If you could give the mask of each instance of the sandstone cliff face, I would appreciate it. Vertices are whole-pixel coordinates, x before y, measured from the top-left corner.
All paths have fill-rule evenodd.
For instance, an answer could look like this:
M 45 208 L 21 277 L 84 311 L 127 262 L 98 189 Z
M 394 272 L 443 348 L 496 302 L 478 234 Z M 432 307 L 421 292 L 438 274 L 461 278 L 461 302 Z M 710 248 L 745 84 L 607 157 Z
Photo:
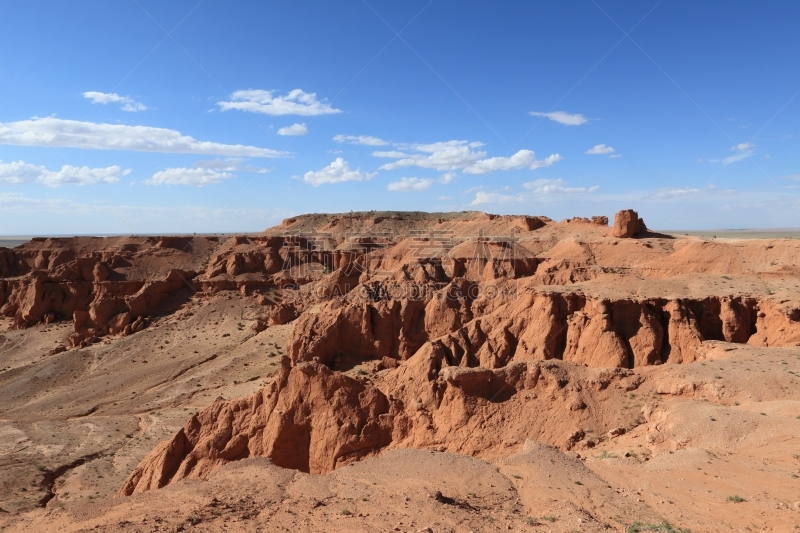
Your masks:
M 191 282 L 199 291 L 237 290 L 245 297 L 252 296 L 266 308 L 256 330 L 293 321 L 286 359 L 272 384 L 249 398 L 216 402 L 193 418 L 177 435 L 154 450 L 135 470 L 119 493 L 126 494 L 157 488 L 184 478 L 202 478 L 223 463 L 250 456 L 269 457 L 275 464 L 314 473 L 327 472 L 360 457 L 394 447 L 427 447 L 475 455 L 491 455 L 531 438 L 567 449 L 590 449 L 594 442 L 581 429 L 594 426 L 608 430 L 625 426 L 619 414 L 603 408 L 607 398 L 637 389 L 648 372 L 632 370 L 655 365 L 690 363 L 704 357 L 704 340 L 776 346 L 800 342 L 800 312 L 770 299 L 741 296 L 648 296 L 632 291 L 601 298 L 586 281 L 613 283 L 632 275 L 649 282 L 686 272 L 709 275 L 761 272 L 779 257 L 800 259 L 800 248 L 788 242 L 780 251 L 752 246 L 642 238 L 647 228 L 634 210 L 618 212 L 610 239 L 606 218 L 573 219 L 557 225 L 548 219 L 453 213 L 436 220 L 402 216 L 322 215 L 287 219 L 279 230 L 292 233 L 287 238 L 272 234 L 231 238 L 216 247 L 207 266 Z M 371 360 L 381 379 L 355 379 L 342 373 Z M 112 321 L 116 330 L 129 319 L 122 312 Z M 382 236 L 382 231 L 399 228 L 407 233 Z M 367 234 L 351 237 L 361 223 Z M 127 304 L 144 288 L 123 297 Z
M 470 368 L 449 365 L 447 352 L 437 343 L 428 344 L 382 380 L 380 390 L 368 382 L 363 383 L 314 362 L 291 367 L 288 357 L 283 359 L 281 371 L 272 384 L 250 397 L 231 401 L 219 400 L 198 414 L 170 440 L 160 444 L 135 469 L 118 493 L 128 495 L 162 487 L 185 478 L 204 478 L 221 464 L 246 457 L 261 456 L 270 458 L 276 465 L 321 474 L 392 447 L 430 447 L 472 455 L 490 454 L 507 447 L 521 445 L 526 438 L 534 438 L 568 449 L 594 446 L 579 429 L 583 424 L 614 427 L 618 414 L 600 408 L 604 397 L 637 388 L 643 379 L 624 369 L 585 369 L 560 361 L 519 361 L 498 369 Z M 501 431 L 486 431 L 483 423 L 488 418 L 509 421 Z
M 126 495 L 162 487 L 170 482 L 186 478 L 203 478 L 212 470 L 227 462 L 251 456 L 268 457 L 277 465 L 316 474 L 329 472 L 337 467 L 373 454 L 390 444 L 397 408 L 386 396 L 374 387 L 330 370 L 326 366 L 313 362 L 291 367 L 289 359 L 284 357 L 281 362 L 281 370 L 269 386 L 250 397 L 231 401 L 218 400 L 194 416 L 171 440 L 163 442 L 135 469 L 118 493 Z
M 526 292 L 482 307 L 477 300 L 452 298 L 444 287 L 426 305 L 416 300 L 389 300 L 366 303 L 329 302 L 307 312 L 295 323 L 290 340 L 290 355 L 294 361 L 318 360 L 334 368 L 348 368 L 340 363 L 389 358 L 402 360 L 410 358 L 425 342 L 435 342 L 445 351 L 449 364 L 468 367 L 500 368 L 514 361 L 561 359 L 585 366 L 630 368 L 666 363 L 688 363 L 696 360 L 698 347 L 705 339 L 740 343 L 749 342 L 763 345 L 792 344 L 799 326 L 766 302 L 762 304 L 753 299 L 723 297 L 694 300 L 595 300 L 574 294 Z M 770 312 L 757 311 L 761 305 Z M 774 333 L 753 335 L 768 330 Z

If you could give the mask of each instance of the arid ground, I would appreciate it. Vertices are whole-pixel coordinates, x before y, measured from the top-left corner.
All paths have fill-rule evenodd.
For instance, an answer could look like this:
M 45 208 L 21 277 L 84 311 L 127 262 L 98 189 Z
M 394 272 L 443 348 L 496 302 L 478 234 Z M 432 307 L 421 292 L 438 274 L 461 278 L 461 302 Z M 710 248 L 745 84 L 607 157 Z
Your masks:
M 629 209 L 609 218 L 555 220 L 534 216 L 499 216 L 476 212 L 444 213 L 376 212 L 298 216 L 256 235 L 37 238 L 0 252 L 0 532 L 181 531 L 638 532 L 796 531 L 800 526 L 800 241 L 793 232 L 653 232 Z

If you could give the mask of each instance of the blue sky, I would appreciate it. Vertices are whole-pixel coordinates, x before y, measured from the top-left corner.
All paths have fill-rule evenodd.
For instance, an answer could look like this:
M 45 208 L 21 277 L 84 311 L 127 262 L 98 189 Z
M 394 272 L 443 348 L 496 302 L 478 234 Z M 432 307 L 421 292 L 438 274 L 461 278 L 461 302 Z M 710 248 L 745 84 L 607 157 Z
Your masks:
M 5 2 L 0 11 L 0 235 L 259 231 L 293 214 L 376 209 L 441 211 L 477 209 L 497 213 L 543 214 L 556 219 L 605 214 L 627 207 L 637 208 L 652 228 L 800 227 L 800 165 L 796 132 L 800 116 L 800 41 L 796 37 L 800 6 L 797 2 L 617 1 L 608 0 L 476 2 L 439 0 L 310 2 L 133 1 Z

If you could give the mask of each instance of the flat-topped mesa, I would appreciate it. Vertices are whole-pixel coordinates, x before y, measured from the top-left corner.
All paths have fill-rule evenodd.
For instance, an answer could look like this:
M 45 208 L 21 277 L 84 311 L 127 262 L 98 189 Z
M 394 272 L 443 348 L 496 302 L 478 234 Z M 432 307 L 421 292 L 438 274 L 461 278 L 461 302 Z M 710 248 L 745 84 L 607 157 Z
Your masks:
M 631 209 L 626 209 L 617 212 L 614 219 L 614 223 L 612 231 L 612 236 L 619 238 L 631 238 L 646 231 L 646 227 L 643 220 L 639 216 L 637 212 Z
M 524 215 L 500 215 L 473 211 L 430 213 L 424 212 L 374 211 L 366 212 L 324 214 L 310 214 L 287 218 L 278 226 L 264 230 L 267 235 L 292 234 L 309 234 L 328 235 L 339 244 L 354 234 L 389 234 L 401 239 L 419 235 L 426 232 L 448 232 L 454 236 L 466 236 L 477 235 L 481 232 L 486 235 L 507 235 L 512 232 L 525 232 L 534 231 L 554 222 L 549 217 Z

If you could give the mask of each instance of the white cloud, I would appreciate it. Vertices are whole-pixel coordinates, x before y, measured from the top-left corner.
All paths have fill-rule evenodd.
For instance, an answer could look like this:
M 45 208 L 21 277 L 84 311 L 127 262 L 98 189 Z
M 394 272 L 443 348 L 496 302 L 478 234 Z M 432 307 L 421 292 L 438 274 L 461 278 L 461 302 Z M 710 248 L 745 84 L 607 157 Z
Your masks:
M 149 185 L 185 185 L 199 187 L 220 182 L 235 177 L 231 173 L 208 168 L 169 168 L 155 173 L 152 178 L 143 182 Z
M 224 159 L 216 158 L 212 160 L 201 160 L 194 163 L 194 167 L 226 171 L 235 171 L 240 170 L 243 159 L 241 158 L 226 158 Z
M 31 146 L 61 146 L 86 149 L 101 149 L 212 155 L 255 157 L 279 157 L 286 154 L 270 149 L 238 144 L 234 145 L 203 141 L 199 141 L 190 136 L 182 135 L 179 131 L 155 127 L 97 123 L 69 120 L 65 120 L 48 117 L 8 123 L 0 123 L 0 144 Z
M 500 170 L 509 170 L 522 168 L 539 163 L 536 159 L 534 151 L 528 150 L 521 150 L 509 157 L 494 157 L 478 161 L 462 171 L 469 174 L 484 174 Z M 561 158 L 555 154 L 558 158 L 549 163 L 544 165 L 545 167 Z
M 130 169 L 123 170 L 117 165 L 104 168 L 76 167 L 65 164 L 59 171 L 50 171 L 45 166 L 31 164 L 21 161 L 6 163 L 0 162 L 0 182 L 15 184 L 28 183 L 37 183 L 52 187 L 69 184 L 84 185 L 102 183 L 117 183 L 121 177 L 131 173 Z
M 414 144 L 407 148 L 421 153 L 407 155 L 402 152 L 377 152 L 380 157 L 398 157 L 397 161 L 383 165 L 381 169 L 389 170 L 414 166 L 422 168 L 430 168 L 442 171 L 449 171 L 464 168 L 472 165 L 487 154 L 483 151 L 474 151 L 473 148 L 482 147 L 483 143 L 458 140 L 425 144 Z
M 484 174 L 500 170 L 508 170 L 526 168 L 534 169 L 549 166 L 561 159 L 560 154 L 554 154 L 542 160 L 537 160 L 533 151 L 529 150 L 521 150 L 509 157 L 495 157 L 484 159 L 486 152 L 477 148 L 484 147 L 484 143 L 461 140 L 453 140 L 426 144 L 397 145 L 402 151 L 393 150 L 389 151 L 376 151 L 371 154 L 375 157 L 398 159 L 379 167 L 384 170 L 391 170 L 415 166 L 421 168 L 435 169 L 441 171 L 450 171 L 439 180 L 443 183 L 450 183 L 456 176 L 451 172 L 458 169 L 469 174 Z
M 742 152 L 722 159 L 714 159 L 708 161 L 715 162 L 719 162 L 726 165 L 741 161 L 750 157 L 753 153 L 746 153 Z
M 456 178 L 457 174 L 453 172 L 447 172 L 439 178 L 439 183 L 445 184 L 449 184 L 453 182 Z
M 609 154 L 609 159 L 614 159 L 623 157 L 622 156 L 622 154 L 611 154 L 610 156 Z
M 497 204 L 513 202 L 520 202 L 524 200 L 523 195 L 505 195 L 501 193 L 478 191 L 474 200 L 468 205 L 477 205 L 489 203 L 492 204 Z
M 614 153 L 616 151 L 613 147 L 602 144 L 597 144 L 585 152 L 586 154 L 593 155 L 605 155 Z
M 397 151 L 372 151 L 372 156 L 376 157 L 389 158 L 393 158 L 397 159 L 410 157 L 408 153 Z
M 492 204 L 500 204 L 514 202 L 522 202 L 545 201 L 551 200 L 555 198 L 571 195 L 575 196 L 588 194 L 596 192 L 599 188 L 598 186 L 588 187 L 569 187 L 565 181 L 560 179 L 540 179 L 532 182 L 524 183 L 522 186 L 530 192 L 514 194 L 504 194 L 497 192 L 492 192 L 478 191 L 475 198 L 469 205 Z
M 698 193 L 711 191 L 715 189 L 715 185 L 709 185 L 702 188 L 687 187 L 679 188 L 662 188 L 651 194 L 650 198 L 659 200 L 677 198 L 698 194 Z
M 568 187 L 565 181 L 561 179 L 540 179 L 532 182 L 524 183 L 523 187 L 532 191 L 533 194 L 538 196 L 551 195 L 576 194 L 591 193 L 599 189 L 599 186 L 588 187 Z
M 729 150 L 736 152 L 735 154 L 721 159 L 709 159 L 709 162 L 716 163 L 721 163 L 726 165 L 741 161 L 750 157 L 755 154 L 753 148 L 755 148 L 755 144 L 748 142 L 744 142 L 733 146 Z
M 576 126 L 584 124 L 589 121 L 581 114 L 572 114 L 561 111 L 554 111 L 552 112 L 530 112 L 530 115 L 538 117 L 545 117 L 552 121 L 569 126 Z
M 194 163 L 194 167 L 217 170 L 220 171 L 242 171 L 258 173 L 262 174 L 270 172 L 271 169 L 257 166 L 251 164 L 243 165 L 242 166 L 243 158 L 226 158 L 224 159 L 216 158 L 212 160 L 201 160 Z
M 300 136 L 308 134 L 308 129 L 305 123 L 295 123 L 293 125 L 281 128 L 277 130 L 278 135 L 285 136 Z
M 387 188 L 389 191 L 402 192 L 421 192 L 429 189 L 433 182 L 431 179 L 423 179 L 415 177 L 404 177 L 399 181 L 390 183 Z
M 360 135 L 358 136 L 339 134 L 333 137 L 333 140 L 338 143 L 342 143 L 346 142 L 352 144 L 370 146 L 385 146 L 389 144 L 388 142 L 377 137 Z
M 115 93 L 105 93 L 93 91 L 88 91 L 83 93 L 83 96 L 88 99 L 91 99 L 93 103 L 105 105 L 111 103 L 119 103 L 123 105 L 119 108 L 124 111 L 133 112 L 143 111 L 147 109 L 145 105 L 139 102 L 134 101 L 132 98 L 125 96 L 121 96 Z
M 548 167 L 564 158 L 559 154 L 551 154 L 551 155 L 542 160 L 534 160 L 529 166 L 530 170 L 535 170 L 539 168 L 543 168 Z
M 367 181 L 374 177 L 378 173 L 373 173 L 361 172 L 360 168 L 353 170 L 350 169 L 348 164 L 343 158 L 339 157 L 326 167 L 318 171 L 310 171 L 305 173 L 302 180 L 316 187 L 323 184 L 338 183 L 349 181 Z
M 315 93 L 307 93 L 300 89 L 295 89 L 283 96 L 273 96 L 273 91 L 253 89 L 234 91 L 231 101 L 221 101 L 216 103 L 222 111 L 234 109 L 276 116 L 289 115 L 312 116 L 341 113 L 341 110 L 333 108 L 329 103 L 317 100 Z

